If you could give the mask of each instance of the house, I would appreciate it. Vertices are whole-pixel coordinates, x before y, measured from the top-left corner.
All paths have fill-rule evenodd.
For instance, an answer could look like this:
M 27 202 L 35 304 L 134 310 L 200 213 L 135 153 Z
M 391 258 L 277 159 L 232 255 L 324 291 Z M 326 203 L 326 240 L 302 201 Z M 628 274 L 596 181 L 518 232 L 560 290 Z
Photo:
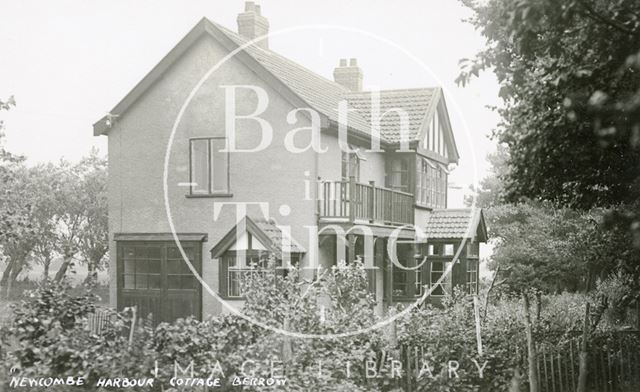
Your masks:
M 459 157 L 442 90 L 438 87 L 375 91 L 362 91 L 363 72 L 355 59 L 340 60 L 330 81 L 268 49 L 268 39 L 256 40 L 268 32 L 270 25 L 255 2 L 246 2 L 245 11 L 239 15 L 237 33 L 204 18 L 104 117 L 93 125 L 94 134 L 108 136 L 109 183 L 110 285 L 111 304 L 116 308 L 137 305 L 141 313 L 152 313 L 156 322 L 191 315 L 202 317 L 242 306 L 242 277 L 250 266 L 263 265 L 266 256 L 305 267 L 336 265 L 336 260 L 352 261 L 360 257 L 370 268 L 370 284 L 381 312 L 390 303 L 416 301 L 428 287 L 434 287 L 429 301 L 436 301 L 457 284 L 475 293 L 478 286 L 478 246 L 487 239 L 482 210 L 447 210 L 447 176 Z M 399 268 L 386 250 L 390 242 L 400 264 L 413 269 Z M 448 264 L 454 262 L 453 273 L 439 282 Z M 300 147 L 313 145 L 318 141 L 321 149 Z M 261 106 L 266 95 L 269 104 Z

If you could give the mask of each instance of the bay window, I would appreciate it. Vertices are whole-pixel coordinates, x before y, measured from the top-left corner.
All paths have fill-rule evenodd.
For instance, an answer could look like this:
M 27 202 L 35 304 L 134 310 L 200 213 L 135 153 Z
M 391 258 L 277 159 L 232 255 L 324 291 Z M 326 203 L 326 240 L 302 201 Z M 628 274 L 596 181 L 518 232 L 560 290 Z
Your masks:
M 431 208 L 446 208 L 447 173 L 440 164 L 432 162 L 426 158 L 418 157 L 416 168 L 416 203 L 423 206 Z

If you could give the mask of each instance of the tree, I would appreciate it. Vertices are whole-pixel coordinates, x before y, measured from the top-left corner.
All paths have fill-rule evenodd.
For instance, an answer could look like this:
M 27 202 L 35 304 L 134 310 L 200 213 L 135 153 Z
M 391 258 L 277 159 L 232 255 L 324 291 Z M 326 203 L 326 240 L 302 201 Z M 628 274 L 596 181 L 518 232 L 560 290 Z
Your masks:
M 32 222 L 33 212 L 28 183 L 26 179 L 27 170 L 24 165 L 24 157 L 15 155 L 5 149 L 2 142 L 3 134 L 3 123 L 0 119 L 0 245 L 5 266 L 0 281 L 0 285 L 6 288 L 7 297 L 11 290 L 11 286 L 26 265 L 30 249 L 33 245 L 34 233 Z M 16 102 L 11 98 L 6 101 L 0 101 L 0 111 L 9 110 Z
M 13 210 L 20 213 L 19 219 L 25 222 L 29 222 L 22 225 L 16 225 L 12 227 L 12 232 L 5 237 L 5 241 L 1 243 L 4 256 L 7 258 L 7 264 L 0 281 L 1 285 L 6 288 L 7 295 L 8 297 L 13 283 L 15 283 L 20 273 L 29 268 L 31 260 L 31 254 L 38 238 L 38 232 L 34 223 L 38 218 L 38 212 L 35 206 L 34 194 L 36 196 L 39 183 L 38 178 L 33 175 L 33 170 L 22 165 L 13 170 L 10 192 L 13 196 L 12 205 Z
M 60 178 L 60 190 L 55 196 L 57 223 L 57 250 L 62 258 L 62 263 L 53 280 L 61 281 L 65 276 L 69 268 L 73 266 L 78 255 L 82 256 L 81 261 L 87 263 L 89 273 L 86 282 L 94 283 L 97 276 L 97 270 L 104 266 L 104 258 L 108 249 L 107 207 L 106 194 L 106 161 L 98 156 L 94 149 L 89 157 L 82 159 L 79 163 L 72 165 L 66 162 L 61 162 L 58 174 Z
M 78 248 L 83 261 L 87 264 L 88 271 L 85 283 L 92 285 L 97 282 L 97 271 L 105 267 L 106 262 L 105 257 L 108 251 L 108 214 L 107 191 L 107 163 L 105 159 L 98 156 L 98 152 L 94 149 L 89 156 L 85 158 L 78 164 L 81 177 L 81 186 L 80 201 L 84 208 L 85 223 L 78 239 Z
M 608 206 L 635 200 L 639 196 L 640 151 L 640 54 L 638 44 L 640 40 L 640 3 L 634 0 L 520 0 L 491 0 L 486 2 L 464 1 L 474 12 L 471 22 L 488 40 L 488 46 L 472 60 L 462 60 L 463 71 L 458 81 L 463 84 L 482 70 L 492 67 L 500 83 L 504 106 L 499 110 L 502 120 L 495 134 L 496 139 L 509 147 L 509 171 L 505 183 L 508 200 L 515 201 L 523 197 L 544 199 L 575 207 Z
M 516 293 L 522 298 L 529 368 L 529 384 L 532 391 L 537 391 L 538 380 L 536 343 L 533 334 L 534 327 L 540 317 L 541 307 L 541 292 L 556 292 L 566 289 L 574 291 L 585 284 L 584 277 L 589 275 L 584 271 L 589 266 L 573 254 L 571 250 L 590 245 L 582 243 L 585 237 L 582 232 L 590 217 L 567 208 L 561 209 L 555 208 L 549 203 L 529 203 L 494 207 L 489 210 L 489 225 L 492 237 L 496 239 L 491 262 L 500 266 L 507 289 Z M 532 294 L 536 297 L 535 318 L 532 321 L 530 299 Z
M 505 145 L 498 144 L 496 151 L 487 155 L 487 160 L 490 164 L 490 171 L 488 175 L 481 180 L 477 189 L 472 185 L 470 188 L 472 195 L 465 195 L 465 204 L 470 207 L 474 204 L 474 196 L 475 198 L 475 206 L 481 208 L 488 208 L 500 205 L 504 203 L 505 190 L 503 180 L 507 177 L 509 168 L 507 164 L 508 156 L 508 151 Z
M 640 30 L 640 3 L 635 0 L 491 0 L 487 1 L 463 0 L 474 12 L 471 22 L 487 39 L 487 47 L 472 60 L 462 60 L 463 71 L 458 80 L 463 85 L 484 69 L 492 68 L 501 84 L 500 94 L 505 105 L 499 110 L 502 120 L 493 137 L 507 145 L 509 173 L 504 179 L 507 201 L 519 201 L 525 198 L 547 200 L 557 204 L 587 210 L 594 207 L 612 207 L 608 215 L 622 217 L 610 225 L 612 234 L 621 246 L 612 253 L 618 257 L 633 249 L 633 242 L 625 232 L 635 237 L 636 246 L 640 248 L 640 219 L 638 199 L 640 195 Z M 620 261 L 616 268 L 633 271 L 634 292 L 639 293 L 640 259 L 635 257 Z M 601 240 L 606 238 L 606 234 L 598 230 L 590 234 Z
M 24 192 L 21 188 L 16 186 L 16 173 L 23 168 L 24 157 L 12 154 L 4 148 L 3 141 L 4 133 L 3 135 L 4 124 L 0 119 L 0 243 L 5 244 L 11 239 L 17 238 L 21 237 L 22 233 L 30 230 L 30 223 L 27 217 L 30 208 L 29 204 L 25 202 L 25 196 Z M 15 101 L 12 97 L 5 101 L 0 100 L 0 112 L 8 110 L 15 105 Z
M 35 166 L 30 171 L 33 178 L 33 190 L 31 194 L 34 208 L 33 224 L 36 235 L 32 253 L 35 259 L 43 265 L 43 279 L 48 281 L 50 265 L 57 253 L 59 215 L 58 207 L 56 203 L 57 199 L 53 196 L 60 192 L 61 188 L 61 179 L 58 166 L 50 163 Z

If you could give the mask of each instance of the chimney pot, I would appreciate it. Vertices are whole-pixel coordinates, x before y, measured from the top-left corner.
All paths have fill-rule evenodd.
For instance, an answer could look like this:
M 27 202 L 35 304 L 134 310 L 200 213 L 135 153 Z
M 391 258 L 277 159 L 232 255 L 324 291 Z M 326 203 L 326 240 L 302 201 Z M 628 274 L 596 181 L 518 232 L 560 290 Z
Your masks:
M 269 22 L 265 17 L 261 15 L 261 7 L 253 1 L 247 1 L 245 4 L 245 11 L 237 16 L 238 32 L 240 35 L 248 40 L 252 40 L 259 37 L 267 35 L 269 32 Z M 268 49 L 268 38 L 266 37 L 256 42 L 253 44 L 266 50 Z
M 347 64 L 347 59 L 340 59 L 339 66 L 334 69 L 334 81 L 352 91 L 361 91 L 362 89 L 363 74 L 361 69 L 357 66 L 357 59 L 351 58 Z

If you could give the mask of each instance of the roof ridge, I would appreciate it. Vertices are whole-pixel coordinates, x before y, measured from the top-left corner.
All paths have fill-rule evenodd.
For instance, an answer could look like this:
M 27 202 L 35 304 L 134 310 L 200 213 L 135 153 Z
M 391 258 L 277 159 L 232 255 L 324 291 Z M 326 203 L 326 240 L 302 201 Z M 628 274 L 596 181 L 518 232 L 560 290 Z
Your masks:
M 438 86 L 433 86 L 429 87 L 425 87 L 405 88 L 398 88 L 386 89 L 376 90 L 354 91 L 349 91 L 345 94 L 350 95 L 365 95 L 370 94 L 375 91 L 382 93 L 398 93 L 409 92 L 420 91 L 435 90 L 439 88 Z
M 344 91 L 346 93 L 350 92 L 347 88 L 332 80 L 310 69 L 299 63 L 288 58 L 284 55 L 270 49 L 265 49 L 256 45 L 248 45 L 253 49 L 257 49 L 267 55 L 274 56 L 292 65 L 302 69 L 325 81 L 330 83 Z M 211 23 L 222 30 L 226 34 L 232 35 L 235 38 L 245 43 L 249 42 L 249 40 L 232 30 L 220 24 L 207 19 Z

